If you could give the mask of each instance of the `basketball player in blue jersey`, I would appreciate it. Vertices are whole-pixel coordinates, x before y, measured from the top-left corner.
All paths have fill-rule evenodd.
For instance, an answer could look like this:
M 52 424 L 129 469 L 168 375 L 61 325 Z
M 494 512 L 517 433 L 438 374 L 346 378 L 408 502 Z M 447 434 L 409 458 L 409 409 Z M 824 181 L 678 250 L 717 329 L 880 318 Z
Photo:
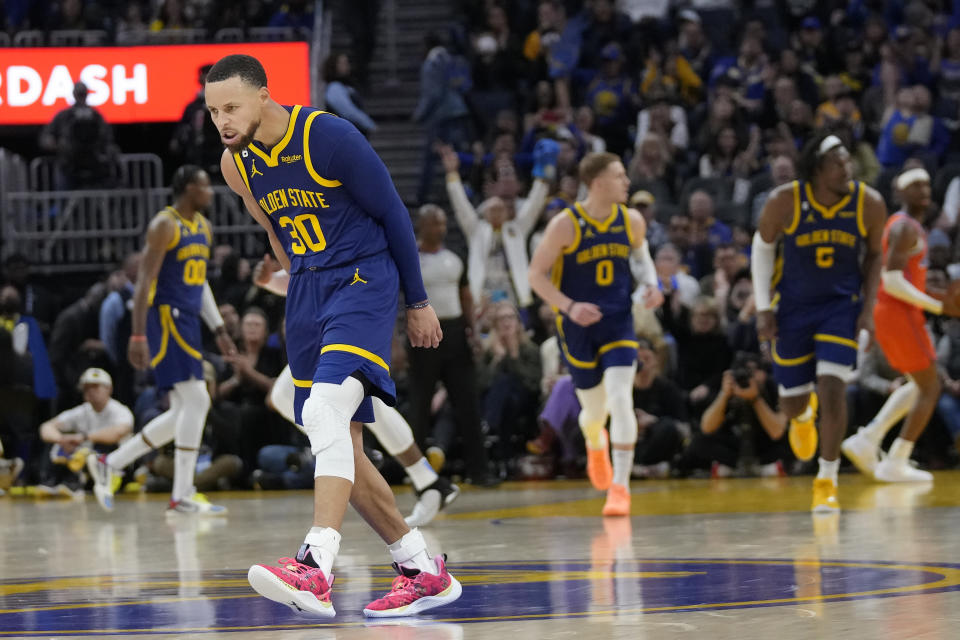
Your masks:
M 457 600 L 462 588 L 447 570 L 442 556 L 429 557 L 423 535 L 405 524 L 388 485 L 362 451 L 361 423 L 373 421 L 372 396 L 394 405 L 395 387 L 388 373 L 399 289 L 403 289 L 407 307 L 407 333 L 414 347 L 437 347 L 442 336 L 438 319 L 428 302 L 420 273 L 417 247 L 409 216 L 386 169 L 363 135 L 348 121 L 310 107 L 281 105 L 271 98 L 264 69 L 254 57 L 231 54 L 215 64 L 206 77 L 205 102 L 226 148 L 221 163 L 224 178 L 265 230 L 278 260 L 290 275 L 285 315 L 288 359 L 296 388 L 294 416 L 307 434 L 316 460 L 313 524 L 295 558 L 281 558 L 280 566 L 254 565 L 247 574 L 252 587 L 263 596 L 294 608 L 327 617 L 336 615 L 331 600 L 332 568 L 340 545 L 342 522 L 349 501 L 386 543 L 399 575 L 388 594 L 366 606 L 365 615 L 379 617 L 412 615 Z
M 646 224 L 640 212 L 624 207 L 630 182 L 618 155 L 608 153 L 590 153 L 579 163 L 580 180 L 589 188 L 587 198 L 552 219 L 532 259 L 528 278 L 534 291 L 557 311 L 558 338 L 581 405 L 579 423 L 587 444 L 588 474 L 594 487 L 609 492 L 602 513 L 606 516 L 626 516 L 630 514 L 629 482 L 638 429 L 633 403 L 633 384 L 637 363 L 637 341 L 633 328 L 631 255 L 636 253 L 646 288 L 646 307 L 653 308 L 663 303 L 646 240 Z M 610 418 L 610 434 L 604 429 L 608 414 Z M 611 468 L 609 447 L 612 443 L 613 464 Z
M 791 419 L 790 442 L 799 459 L 811 459 L 817 448 L 817 433 L 814 426 L 817 398 L 820 406 L 820 447 L 819 470 L 813 486 L 813 512 L 838 512 L 837 479 L 841 441 L 845 434 L 847 417 L 845 390 L 856 363 L 858 335 L 862 329 L 873 335 L 873 311 L 880 274 L 886 207 L 878 193 L 865 184 L 851 180 L 850 155 L 836 135 L 822 135 L 810 141 L 802 153 L 800 167 L 802 179 L 776 188 L 763 209 L 753 241 L 752 270 L 759 339 L 770 342 L 775 375 L 779 388 L 781 410 Z
M 199 211 L 209 207 L 213 194 L 206 171 L 188 164 L 176 170 L 172 182 L 174 204 L 159 212 L 150 223 L 133 298 L 132 331 L 128 348 L 128 359 L 137 370 L 153 368 L 158 389 L 169 390 L 169 409 L 148 423 L 140 432 L 107 456 L 88 456 L 87 466 L 94 480 L 94 492 L 101 506 L 108 511 L 113 510 L 113 482 L 118 472 L 148 452 L 175 440 L 175 471 L 172 495 L 168 513 L 196 513 L 206 515 L 226 515 L 226 508 L 210 504 L 193 486 L 196 462 L 210 401 L 203 375 L 202 356 L 201 318 L 215 334 L 219 350 L 226 356 L 237 352 L 227 333 L 206 277 L 212 237 L 210 224 Z

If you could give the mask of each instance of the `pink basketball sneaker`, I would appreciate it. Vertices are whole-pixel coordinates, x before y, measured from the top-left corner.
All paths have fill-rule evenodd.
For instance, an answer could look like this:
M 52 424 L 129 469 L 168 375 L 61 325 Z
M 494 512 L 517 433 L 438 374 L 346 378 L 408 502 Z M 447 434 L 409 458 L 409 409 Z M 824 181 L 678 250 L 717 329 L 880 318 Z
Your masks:
M 331 592 L 334 579 L 332 575 L 328 583 L 321 569 L 300 562 L 294 558 L 285 557 L 278 560 L 279 567 L 258 564 L 251 567 L 248 572 L 248 580 L 252 588 L 263 597 L 286 605 L 294 610 L 311 613 L 325 617 L 334 617 L 336 613 L 331 600 Z
M 393 581 L 391 591 L 384 596 L 370 603 L 364 610 L 365 615 L 371 617 L 390 617 L 411 616 L 455 601 L 462 595 L 462 585 L 446 570 L 445 557 L 435 556 L 434 561 L 439 571 L 437 575 L 393 565 L 399 575 Z

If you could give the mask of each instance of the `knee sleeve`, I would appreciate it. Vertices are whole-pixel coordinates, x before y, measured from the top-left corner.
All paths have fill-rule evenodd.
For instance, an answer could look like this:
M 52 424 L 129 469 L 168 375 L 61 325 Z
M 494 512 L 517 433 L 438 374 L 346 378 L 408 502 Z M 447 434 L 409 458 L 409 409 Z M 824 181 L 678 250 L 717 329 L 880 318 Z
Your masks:
M 373 398 L 372 403 L 375 418 L 374 422 L 366 425 L 385 449 L 389 455 L 396 456 L 410 448 L 414 443 L 412 429 L 402 416 L 395 408 L 387 406 L 380 398 Z
M 270 402 L 275 411 L 285 418 L 289 422 L 296 424 L 294 412 L 295 387 L 293 377 L 289 366 L 286 366 L 274 382 L 269 395 Z
M 636 370 L 636 365 L 629 367 L 611 367 L 604 372 L 603 383 L 606 394 L 606 402 L 611 421 L 610 430 L 610 439 L 613 444 L 632 444 L 636 442 L 638 429 L 633 403 L 633 383 Z
M 205 382 L 201 380 L 190 380 L 175 384 L 171 394 L 177 394 L 181 403 L 180 415 L 177 421 L 175 437 L 175 445 L 179 448 L 197 450 L 200 445 L 208 411 L 210 407 L 210 399 Z
M 581 430 L 589 441 L 593 441 L 595 436 L 603 427 L 607 417 L 606 402 L 606 392 L 601 384 L 589 389 L 576 389 L 576 394 L 581 406 L 578 420 Z
M 354 467 L 353 444 L 350 431 L 350 421 L 364 396 L 363 384 L 355 378 L 349 377 L 342 384 L 314 383 L 309 397 L 304 403 L 301 413 L 303 421 L 303 429 L 309 438 L 312 452 L 316 457 L 315 477 L 324 476 L 335 476 L 354 482 Z

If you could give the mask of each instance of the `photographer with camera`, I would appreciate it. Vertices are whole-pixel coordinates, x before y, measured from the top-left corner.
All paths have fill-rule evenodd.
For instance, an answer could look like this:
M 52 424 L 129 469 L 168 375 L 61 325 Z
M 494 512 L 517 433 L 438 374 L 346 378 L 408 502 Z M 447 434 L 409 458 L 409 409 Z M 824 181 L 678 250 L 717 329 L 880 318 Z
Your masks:
M 680 466 L 683 471 L 710 468 L 712 477 L 731 476 L 739 464 L 752 460 L 758 465 L 761 476 L 784 475 L 782 460 L 787 459 L 786 441 L 783 437 L 786 431 L 787 419 L 783 413 L 773 408 L 777 403 L 776 386 L 764 369 L 758 355 L 739 351 L 733 361 L 731 368 L 723 373 L 720 392 L 702 415 L 700 429 L 683 455 Z

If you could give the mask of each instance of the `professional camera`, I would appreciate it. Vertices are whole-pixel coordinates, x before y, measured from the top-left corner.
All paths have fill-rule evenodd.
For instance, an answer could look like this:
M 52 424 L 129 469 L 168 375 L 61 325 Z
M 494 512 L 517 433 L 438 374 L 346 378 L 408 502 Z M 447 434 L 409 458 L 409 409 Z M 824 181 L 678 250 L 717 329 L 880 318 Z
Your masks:
M 738 352 L 735 356 L 730 369 L 736 385 L 741 388 L 749 388 L 753 377 L 753 373 L 759 365 L 757 356 L 746 352 Z

